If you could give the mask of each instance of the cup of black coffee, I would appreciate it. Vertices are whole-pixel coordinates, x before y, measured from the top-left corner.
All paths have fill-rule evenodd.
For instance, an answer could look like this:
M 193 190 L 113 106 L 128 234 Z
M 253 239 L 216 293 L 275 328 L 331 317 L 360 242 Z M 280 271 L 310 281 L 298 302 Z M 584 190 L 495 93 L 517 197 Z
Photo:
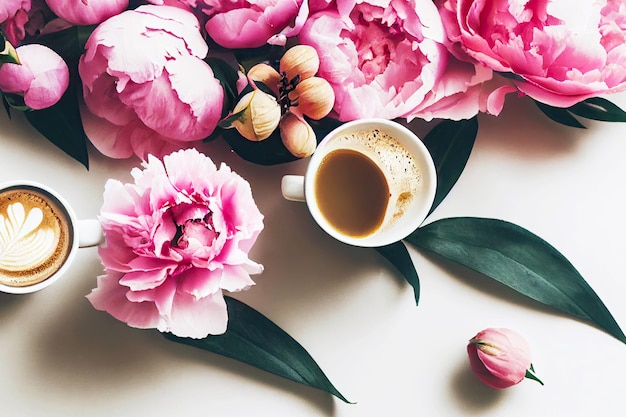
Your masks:
M 62 277 L 70 266 L 79 247 L 95 246 L 102 241 L 102 230 L 97 220 L 77 220 L 72 208 L 58 193 L 42 184 L 28 181 L 18 181 L 0 184 L 0 291 L 17 294 L 31 293 L 47 287 Z
M 373 118 L 345 123 L 331 132 L 321 141 L 309 162 L 305 175 L 287 175 L 283 177 L 281 186 L 283 197 L 293 201 L 305 201 L 314 220 L 329 234 L 340 241 L 357 246 L 372 247 L 382 246 L 402 240 L 418 227 L 426 217 L 432 205 L 436 189 L 436 171 L 431 156 L 424 144 L 414 133 L 404 126 L 392 121 Z

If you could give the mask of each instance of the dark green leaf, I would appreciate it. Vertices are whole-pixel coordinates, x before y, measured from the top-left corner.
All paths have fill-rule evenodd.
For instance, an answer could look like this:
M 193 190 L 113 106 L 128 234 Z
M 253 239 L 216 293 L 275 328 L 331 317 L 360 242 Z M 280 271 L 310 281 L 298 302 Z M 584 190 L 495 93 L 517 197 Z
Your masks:
M 418 229 L 406 239 L 410 243 L 479 272 L 533 299 L 570 315 L 593 323 L 626 344 L 626 337 L 607 308 L 594 291 L 574 267 L 560 252 L 539 237 L 521 227 L 511 223 L 494 219 L 460 217 L 439 220 Z
M 84 50 L 85 43 L 97 25 L 90 25 L 88 26 L 72 26 L 61 31 L 43 35 L 37 38 L 36 42 L 47 46 L 56 52 L 71 66 L 78 61 Z
M 279 376 L 323 391 L 333 395 L 345 402 L 349 402 L 332 384 L 312 357 L 299 343 L 267 318 L 254 309 L 239 301 L 229 297 L 225 297 L 228 309 L 229 319 L 228 330 L 222 335 L 212 336 L 202 339 L 181 338 L 168 333 L 163 335 L 169 340 L 205 350 L 231 358 Z
M 420 290 L 420 284 L 418 275 L 414 265 L 406 247 L 402 241 L 385 246 L 375 248 L 378 252 L 390 262 L 404 277 L 409 284 L 413 287 L 415 300 L 417 305 L 419 304 Z
M 444 120 L 434 127 L 424 138 L 424 143 L 431 154 L 437 171 L 437 188 L 435 198 L 430 211 L 432 213 L 435 209 L 447 195 L 457 181 L 464 169 L 468 160 L 474 145 L 478 130 L 478 122 L 476 117 L 468 120 L 455 121 L 449 120 Z
M 568 108 L 570 112 L 579 116 L 594 120 L 613 122 L 626 122 L 626 112 L 619 107 L 608 100 L 599 97 L 587 99 Z
M 238 74 L 237 70 L 230 65 L 225 61 L 221 59 L 213 57 L 207 57 L 205 60 L 213 71 L 215 77 L 223 87 L 225 96 L 222 114 L 222 118 L 228 114 L 230 108 L 233 107 L 238 96 L 237 87 Z
M 542 112 L 552 120 L 556 122 L 570 127 L 581 128 L 585 129 L 585 126 L 578 121 L 567 109 L 563 108 L 559 108 L 548 105 L 535 101 L 535 103 Z
M 87 144 L 87 138 L 82 126 L 77 97 L 77 87 L 74 80 L 59 102 L 53 106 L 45 109 L 40 110 L 26 111 L 25 115 L 30 124 L 44 136 L 67 154 L 82 164 L 88 169 L 89 167 Z
M 535 372 L 534 369 L 533 365 L 531 364 L 529 369 L 527 371 L 526 369 L 525 378 L 532 380 L 533 380 L 541 384 L 541 385 L 545 385 L 544 384 L 534 373 Z

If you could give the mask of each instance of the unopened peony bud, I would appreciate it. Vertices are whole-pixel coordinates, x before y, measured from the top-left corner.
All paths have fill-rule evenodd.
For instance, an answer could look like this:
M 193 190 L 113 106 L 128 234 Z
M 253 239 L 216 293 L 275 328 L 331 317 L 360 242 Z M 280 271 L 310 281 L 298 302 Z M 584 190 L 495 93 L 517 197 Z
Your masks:
M 7 62 L 0 66 L 0 90 L 7 94 L 13 94 L 23 98 L 24 105 L 31 109 L 38 110 L 50 107 L 59 101 L 69 86 L 69 69 L 63 58 L 51 49 L 43 45 L 34 43 L 22 45 L 16 48 L 20 64 Z
M 480 332 L 470 340 L 467 349 L 472 370 L 480 381 L 491 388 L 502 389 L 510 387 L 519 383 L 526 377 L 533 379 L 543 384 L 534 374 L 531 362 L 530 347 L 524 338 L 512 330 L 503 328 L 489 328 Z
M 301 80 L 302 80 L 312 77 L 318 72 L 320 63 L 319 57 L 316 50 L 312 47 L 307 45 L 297 45 L 287 50 L 280 60 L 279 68 L 281 73 L 285 72 L 289 81 L 299 75 Z
M 277 70 L 267 64 L 261 63 L 253 66 L 247 73 L 247 77 L 252 80 L 261 82 L 271 89 L 277 97 L 279 95 L 279 91 L 278 87 L 281 77 Z
M 311 126 L 303 119 L 292 113 L 288 112 L 282 117 L 280 124 L 280 130 L 282 142 L 291 154 L 299 158 L 303 158 L 312 155 L 315 150 L 317 145 L 316 136 Z
M 293 102 L 297 103 L 297 111 L 314 120 L 318 120 L 326 116 L 332 109 L 334 104 L 335 98 L 334 92 L 331 86 L 325 79 L 318 77 L 312 77 L 301 81 L 290 95 Z
M 243 96 L 233 111 L 233 120 L 231 120 L 229 127 L 235 127 L 240 134 L 246 138 L 253 141 L 260 141 L 265 139 L 271 135 L 278 125 L 281 115 L 281 109 L 276 99 L 271 95 L 256 89 Z

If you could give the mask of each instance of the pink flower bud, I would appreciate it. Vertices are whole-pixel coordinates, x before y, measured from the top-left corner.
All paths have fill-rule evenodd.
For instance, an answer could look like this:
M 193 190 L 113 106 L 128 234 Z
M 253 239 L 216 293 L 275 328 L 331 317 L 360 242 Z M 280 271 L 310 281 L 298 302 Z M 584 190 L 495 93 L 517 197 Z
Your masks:
M 40 44 L 28 44 L 15 48 L 21 64 L 7 63 L 0 66 L 0 90 L 5 93 L 22 95 L 24 99 L 24 104 L 32 109 L 38 110 L 49 107 L 58 102 L 68 87 L 69 83 L 69 69 L 63 59 L 54 51 Z
M 472 370 L 480 381 L 491 388 L 502 389 L 515 385 L 522 381 L 527 375 L 541 383 L 530 371 L 532 371 L 530 348 L 525 339 L 517 333 L 509 329 L 503 328 L 489 328 L 480 332 L 470 340 L 467 349 Z

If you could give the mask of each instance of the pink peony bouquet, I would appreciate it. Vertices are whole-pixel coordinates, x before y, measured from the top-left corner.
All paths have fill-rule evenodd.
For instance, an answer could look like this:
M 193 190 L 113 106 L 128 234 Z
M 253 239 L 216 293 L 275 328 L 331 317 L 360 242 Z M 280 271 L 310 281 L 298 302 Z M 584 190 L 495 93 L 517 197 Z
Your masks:
M 73 149 L 90 140 L 101 153 L 113 158 L 163 156 L 178 149 L 198 147 L 207 139 L 222 136 L 242 157 L 261 163 L 277 163 L 311 155 L 322 132 L 339 123 L 372 116 L 409 121 L 416 119 L 460 121 L 474 118 L 479 112 L 497 116 L 503 109 L 507 96 L 532 98 L 552 118 L 562 123 L 573 115 L 610 120 L 624 118 L 624 113 L 597 97 L 625 90 L 626 4 L 623 0 L 576 1 L 577 7 L 569 0 L 499 0 L 491 2 L 464 0 L 278 0 L 262 1 L 166 0 L 133 1 L 123 0 L 6 0 L 0 8 L 0 25 L 6 44 L 17 50 L 17 62 L 3 58 L 0 88 L 7 105 L 31 111 L 53 106 L 59 115 L 75 114 L 66 134 L 74 139 L 67 142 L 58 137 L 54 142 L 86 165 L 85 149 Z M 316 54 L 315 72 L 282 71 L 278 61 L 294 45 L 311 46 Z M 72 82 L 67 86 L 67 74 L 60 69 L 59 58 L 50 53 L 29 54 L 19 46 L 35 43 L 50 48 L 67 61 Z M 328 110 L 313 118 L 298 109 L 298 103 L 330 102 Z M 253 68 L 262 63 L 276 70 L 270 77 Z M 33 123 L 49 138 L 56 133 Z M 58 103 L 65 92 L 70 98 Z

